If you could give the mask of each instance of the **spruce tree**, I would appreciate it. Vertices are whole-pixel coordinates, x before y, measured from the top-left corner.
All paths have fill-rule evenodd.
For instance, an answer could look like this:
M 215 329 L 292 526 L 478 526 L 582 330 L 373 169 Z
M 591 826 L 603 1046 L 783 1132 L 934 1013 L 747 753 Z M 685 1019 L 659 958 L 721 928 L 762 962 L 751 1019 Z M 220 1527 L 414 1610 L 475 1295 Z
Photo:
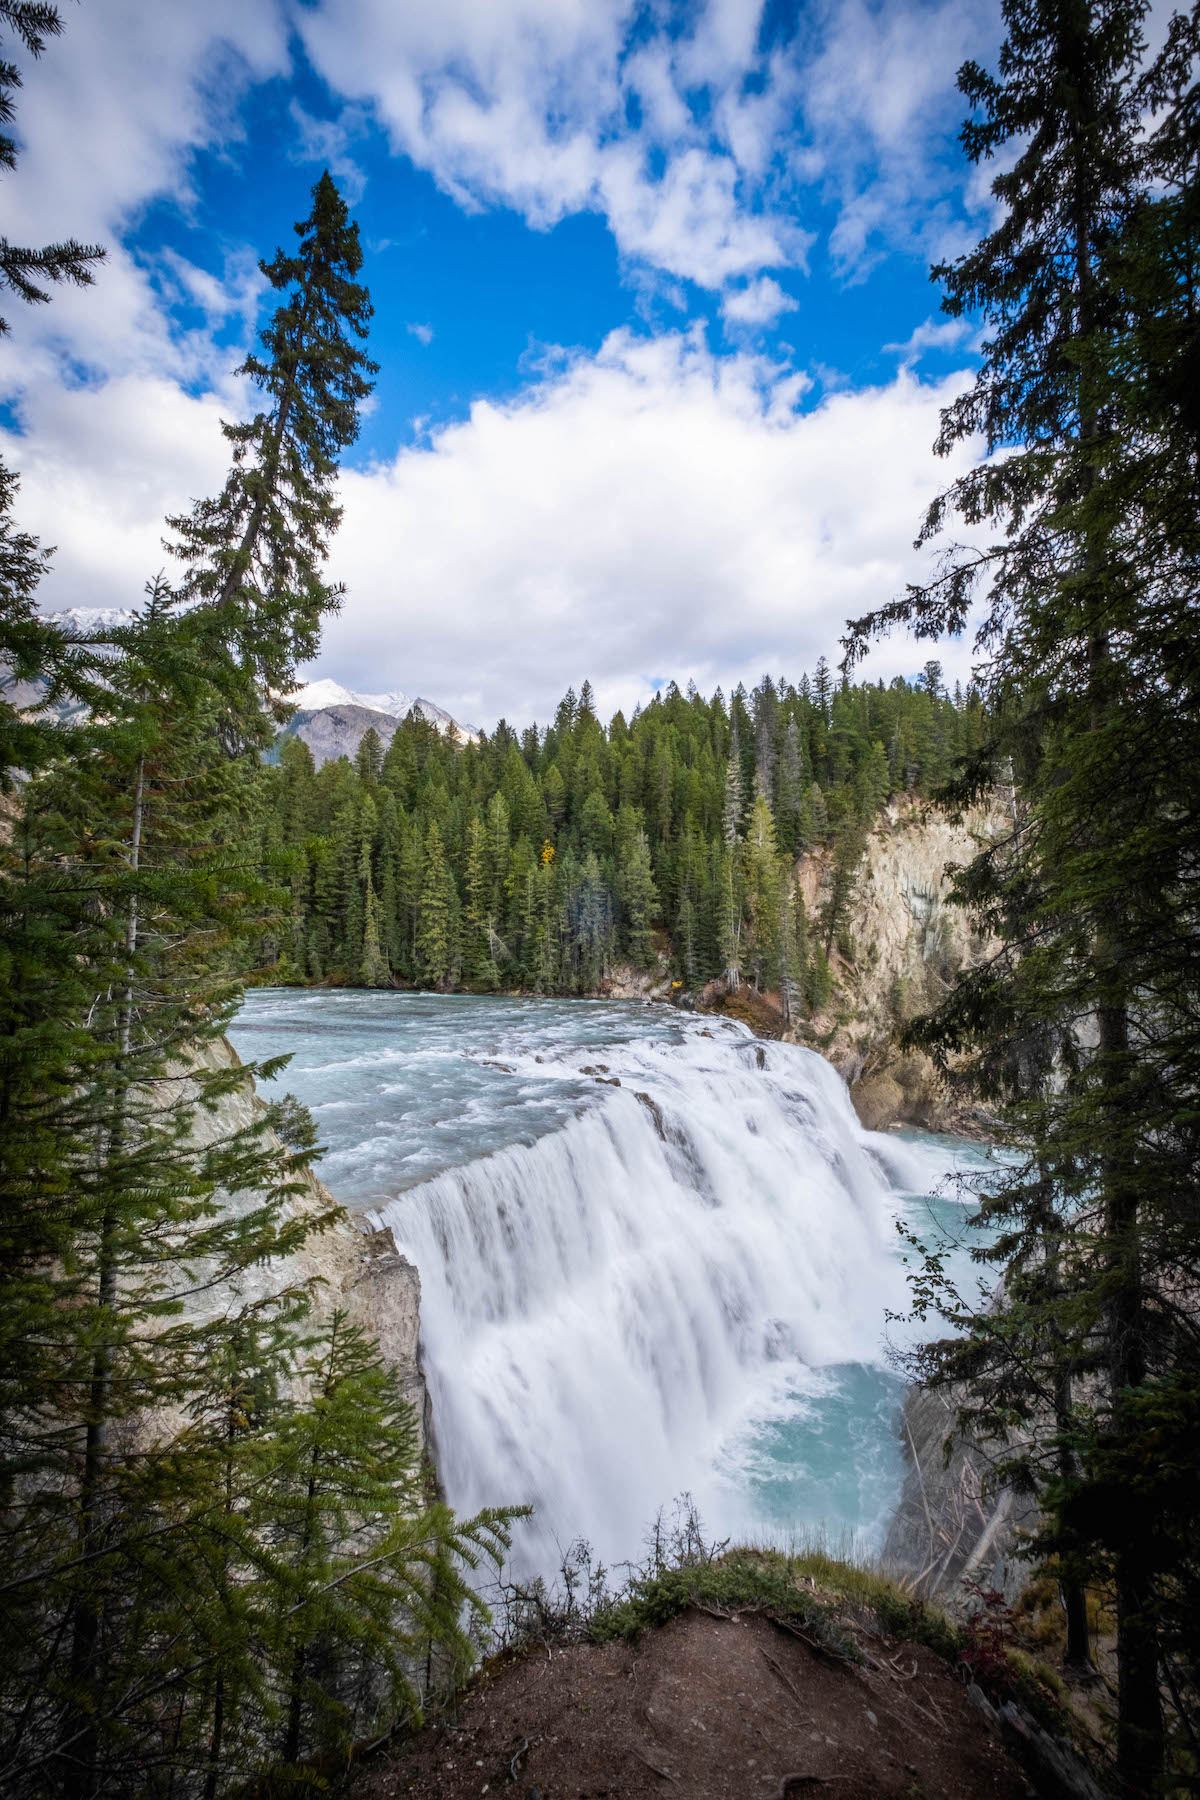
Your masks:
M 443 1503 L 424 1500 L 414 1416 L 374 1346 L 337 1310 L 309 1351 L 303 1370 L 308 1399 L 281 1415 L 264 1450 L 270 1554 L 291 1573 L 287 1586 L 273 1584 L 275 1615 L 266 1625 L 267 1652 L 275 1684 L 278 1751 L 285 1770 L 301 1776 L 300 1763 L 322 1753 L 344 1757 L 356 1737 L 373 1737 L 403 1717 L 420 1721 L 420 1697 L 412 1677 L 436 1645 L 461 1680 L 474 1656 L 467 1629 L 485 1610 L 463 1577 L 486 1554 L 499 1561 L 508 1545 L 512 1511 L 492 1510 L 460 1523 Z
M 1177 773 L 1196 755 L 1189 711 L 1171 701 L 1191 685 L 1195 636 L 1195 430 L 1173 401 L 1195 332 L 1179 272 L 1195 265 L 1195 215 L 1169 253 L 1156 229 L 1186 218 L 1195 172 L 1195 23 L 1176 22 L 1161 62 L 1139 83 L 1143 6 L 1119 0 L 1086 8 L 1031 4 L 1006 4 L 1007 37 L 997 79 L 968 63 L 960 85 L 982 114 L 964 129 L 966 151 L 977 161 L 1017 142 L 1017 156 L 992 185 L 1004 215 L 975 251 L 943 271 L 950 313 L 982 312 L 989 329 L 978 382 L 943 418 L 943 450 L 980 430 L 996 456 L 957 481 L 929 512 L 926 537 L 958 514 L 998 537 L 983 555 L 952 557 L 940 577 L 851 629 L 851 651 L 878 627 L 905 621 L 923 638 L 961 629 L 981 571 L 991 583 L 981 633 L 991 731 L 958 788 L 961 799 L 1016 770 L 1015 828 L 960 875 L 959 892 L 1004 939 L 1003 953 L 960 981 L 943 1010 L 915 1034 L 943 1058 L 967 1051 L 971 1078 L 1006 1104 L 1019 1166 L 988 1195 L 984 1212 L 1004 1229 L 995 1254 L 1005 1266 L 1005 1307 L 991 1319 L 951 1306 L 967 1338 L 929 1350 L 929 1366 L 967 1381 L 966 1413 L 1021 1424 L 1028 1447 L 1008 1468 L 1040 1494 L 1049 1522 L 1043 1545 L 1074 1573 L 1112 1579 L 1117 1613 L 1119 1773 L 1130 1792 L 1151 1792 L 1164 1773 L 1163 1674 L 1182 1731 L 1196 1705 L 1170 1628 L 1194 1593 L 1194 1566 L 1178 1550 L 1200 1481 L 1186 1444 L 1196 1385 L 1195 1339 L 1171 1297 L 1197 1264 L 1192 1141 L 1194 963 L 1190 827 Z M 1151 92 L 1167 117 L 1150 140 L 1138 136 Z M 1154 167 L 1154 157 L 1174 133 L 1194 151 Z M 1177 1473 L 1172 1484 L 1154 1477 L 1165 1453 Z
M 300 243 L 292 256 L 281 250 L 259 267 L 273 289 L 285 296 L 260 339 L 266 358 L 252 353 L 238 370 L 263 391 L 269 404 L 251 420 L 222 427 L 233 453 L 230 471 L 221 494 L 170 520 L 173 552 L 186 566 L 180 589 L 189 599 L 202 602 L 215 641 L 231 646 L 247 675 L 280 690 L 291 684 L 295 664 L 315 655 L 322 613 L 337 608 L 342 589 L 324 579 L 323 558 L 342 513 L 332 497 L 340 453 L 358 437 L 358 406 L 369 396 L 376 367 L 361 348 L 372 312 L 367 290 L 354 282 L 363 264 L 357 224 L 350 222 L 346 206 L 327 170 L 312 189 L 312 211 L 294 227 Z
M 441 833 L 436 823 L 430 824 L 425 844 L 424 865 L 418 907 L 416 951 L 421 979 L 435 988 L 444 983 L 450 974 L 454 955 L 454 923 L 451 909 L 450 880 Z

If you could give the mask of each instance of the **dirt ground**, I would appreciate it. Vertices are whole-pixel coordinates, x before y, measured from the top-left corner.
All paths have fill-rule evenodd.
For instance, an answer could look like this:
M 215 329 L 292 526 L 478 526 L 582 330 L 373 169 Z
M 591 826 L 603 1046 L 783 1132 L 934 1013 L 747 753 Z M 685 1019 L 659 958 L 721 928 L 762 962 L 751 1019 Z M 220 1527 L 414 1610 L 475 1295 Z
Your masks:
M 919 1645 L 863 1640 L 875 1667 L 852 1669 L 814 1653 L 803 1641 L 756 1613 L 726 1619 L 694 1610 L 629 1645 L 581 1645 L 534 1653 L 486 1670 L 471 1687 L 453 1724 L 429 1729 L 366 1766 L 352 1786 L 350 1800 L 469 1800 L 491 1794 L 526 1800 L 762 1800 L 828 1792 L 835 1800 L 1015 1800 L 1032 1790 L 995 1739 L 946 1663 Z

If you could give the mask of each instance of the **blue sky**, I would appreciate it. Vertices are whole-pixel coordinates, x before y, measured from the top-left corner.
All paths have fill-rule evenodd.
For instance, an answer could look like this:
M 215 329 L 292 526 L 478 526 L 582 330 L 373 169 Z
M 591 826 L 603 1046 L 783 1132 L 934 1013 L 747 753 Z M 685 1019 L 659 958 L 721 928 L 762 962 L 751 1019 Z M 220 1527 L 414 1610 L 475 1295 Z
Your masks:
M 248 404 L 234 371 L 268 301 L 255 262 L 284 240 L 326 163 L 355 205 L 376 312 L 371 347 L 382 373 L 343 481 L 346 516 L 331 563 L 350 591 L 315 670 L 369 689 L 403 685 L 474 719 L 544 717 L 565 685 L 590 676 L 604 703 L 632 706 L 666 674 L 708 687 L 799 670 L 833 649 L 846 616 L 884 601 L 915 568 L 911 543 L 923 504 L 951 472 L 929 455 L 939 408 L 970 374 L 971 333 L 940 320 L 929 261 L 963 250 L 989 221 L 987 183 L 961 161 L 954 73 L 963 56 L 994 57 L 998 13 L 981 0 L 629 3 L 608 0 L 213 0 L 201 11 L 176 0 L 85 0 L 27 79 L 18 120 L 25 152 L 4 188 L 11 237 L 98 236 L 112 251 L 96 288 L 17 317 L 0 355 L 10 457 L 23 471 L 22 520 L 59 548 L 46 604 L 129 604 L 160 562 L 161 517 L 219 483 L 224 457 L 217 421 Z M 914 647 L 897 642 L 877 653 L 881 675 L 917 666 Z

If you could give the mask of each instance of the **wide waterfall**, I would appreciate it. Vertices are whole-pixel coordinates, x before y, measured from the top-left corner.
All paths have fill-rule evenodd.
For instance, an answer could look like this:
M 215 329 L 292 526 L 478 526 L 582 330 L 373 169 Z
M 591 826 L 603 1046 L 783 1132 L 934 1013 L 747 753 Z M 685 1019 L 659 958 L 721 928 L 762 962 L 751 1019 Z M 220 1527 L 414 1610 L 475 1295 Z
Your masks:
M 722 1536 L 853 1529 L 870 1540 L 894 1496 L 899 1467 L 894 1425 L 898 1379 L 886 1370 L 885 1318 L 907 1300 L 895 1223 L 948 1167 L 947 1148 L 863 1131 L 837 1073 L 816 1054 L 778 1043 L 762 1044 L 734 1023 L 629 1006 L 352 995 L 253 996 L 238 1037 L 249 1051 L 300 1049 L 285 1082 L 311 1104 L 333 1151 L 323 1172 L 337 1193 L 386 1226 L 421 1273 L 423 1354 L 433 1402 L 439 1474 L 458 1509 L 528 1500 L 537 1510 L 520 1543 L 520 1561 L 549 1571 L 568 1542 L 583 1535 L 606 1562 L 635 1557 L 654 1513 L 684 1489 L 694 1494 L 711 1532 Z

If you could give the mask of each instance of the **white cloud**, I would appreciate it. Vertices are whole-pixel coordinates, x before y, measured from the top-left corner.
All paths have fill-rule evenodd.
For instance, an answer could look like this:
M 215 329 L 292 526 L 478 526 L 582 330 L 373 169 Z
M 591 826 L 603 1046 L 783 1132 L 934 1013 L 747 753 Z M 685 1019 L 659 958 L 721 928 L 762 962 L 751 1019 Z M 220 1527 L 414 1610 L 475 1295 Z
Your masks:
M 511 403 L 476 402 L 467 420 L 440 429 L 387 464 L 343 476 L 344 519 L 330 567 L 350 588 L 343 612 L 327 624 L 319 670 L 358 688 L 394 685 L 426 694 L 462 718 L 546 719 L 566 685 L 590 677 L 604 707 L 644 702 L 656 676 L 693 677 L 703 690 L 756 680 L 764 669 L 793 676 L 835 650 L 845 622 L 894 596 L 921 565 L 909 546 L 929 497 L 954 471 L 931 455 L 938 414 L 965 377 L 924 384 L 904 369 L 885 387 L 829 394 L 814 409 L 796 411 L 806 378 L 749 353 L 716 359 L 697 331 L 652 337 L 615 333 L 596 356 L 562 356 Z M 170 379 L 142 373 L 94 387 L 40 389 L 35 435 L 22 446 L 21 518 L 59 548 L 44 604 L 128 604 L 162 562 L 162 516 L 217 485 L 226 464 L 215 398 L 190 398 Z M 887 676 L 919 667 L 925 652 L 897 637 L 876 651 L 870 671 Z M 942 655 L 955 674 L 969 663 L 966 651 Z
M 595 357 L 570 357 L 510 404 L 476 403 L 467 421 L 446 427 L 386 465 L 344 477 L 345 518 L 333 562 L 350 589 L 343 612 L 327 626 L 320 669 L 356 686 L 377 679 L 421 690 L 461 717 L 545 720 L 567 685 L 590 677 L 605 707 L 645 701 L 655 676 L 693 677 L 702 689 L 755 680 L 766 669 L 795 676 L 835 649 L 845 621 L 893 597 L 921 564 L 909 547 L 928 499 L 951 474 L 930 452 L 939 414 L 964 377 L 923 385 L 903 370 L 887 387 L 829 396 L 809 413 L 794 410 L 803 379 L 752 355 L 715 359 L 695 332 L 643 338 L 617 332 Z M 887 675 L 919 667 L 925 652 L 899 638 L 876 651 L 871 671 Z M 963 669 L 968 659 L 950 652 L 946 664 Z
M 23 146 L 16 176 L 4 176 L 6 231 L 14 240 L 40 243 L 67 236 L 108 238 L 151 195 L 167 192 L 186 200 L 190 191 L 188 161 L 195 146 L 222 146 L 238 136 L 237 110 L 250 84 L 287 71 L 286 25 L 276 4 L 247 4 L 245 0 L 207 0 L 203 7 L 146 6 L 143 0 L 106 0 L 64 10 L 64 36 L 51 41 L 38 63 L 26 67 L 26 84 L 19 98 L 18 127 Z
M 427 347 L 433 340 L 434 336 L 433 328 L 427 323 L 413 322 L 406 326 L 407 332 L 418 340 L 422 345 Z
M 363 131 L 366 121 L 361 108 L 345 107 L 337 120 L 321 120 L 310 115 L 297 99 L 292 99 L 288 111 L 297 129 L 297 140 L 290 153 L 292 160 L 299 163 L 318 163 L 329 169 L 350 205 L 356 205 L 367 186 L 365 173 L 350 152 L 350 145 Z
M 212 333 L 234 321 L 248 337 L 264 283 L 251 251 L 231 247 L 221 279 L 171 250 L 143 265 L 122 246 L 121 235 L 149 198 L 169 194 L 185 210 L 191 205 L 190 158 L 197 147 L 218 148 L 237 136 L 236 107 L 250 84 L 287 70 L 286 32 L 275 6 L 208 0 L 203 8 L 146 7 L 137 0 L 70 8 L 63 33 L 28 73 L 17 116 L 23 146 L 16 174 L 3 177 L 7 229 L 17 240 L 38 243 L 69 236 L 106 243 L 108 255 L 90 289 L 55 289 L 51 305 L 29 308 L 11 300 L 5 309 L 12 330 L 0 341 L 0 391 L 14 410 L 22 430 L 0 433 L 2 454 L 23 476 L 17 511 L 21 524 L 58 548 L 45 603 L 128 605 L 162 563 L 162 519 L 220 481 L 227 458 L 218 420 L 243 412 L 247 395 L 231 371 L 241 360 L 237 344 L 217 346 Z M 172 332 L 157 285 L 203 312 L 203 326 Z
M 512 402 L 476 401 L 467 420 L 438 430 L 382 467 L 345 476 L 346 515 L 332 571 L 350 582 L 350 600 L 328 632 L 324 667 L 356 686 L 395 680 L 474 718 L 545 716 L 566 684 L 590 675 L 606 704 L 633 705 L 661 673 L 709 686 L 755 679 L 765 666 L 792 673 L 834 648 L 844 620 L 889 598 L 916 566 L 907 547 L 928 497 L 947 474 L 926 451 L 952 384 L 923 385 L 904 367 L 890 384 L 795 410 L 808 378 L 749 353 L 715 359 L 697 334 L 611 337 L 598 355 L 547 358 Z M 14 237 L 99 236 L 114 247 L 96 288 L 18 312 L 0 348 L 0 390 L 14 399 L 25 435 L 0 444 L 24 474 L 20 521 L 60 548 L 45 603 L 127 605 L 162 562 L 162 518 L 218 484 L 227 461 L 218 418 L 242 414 L 247 398 L 230 374 L 238 350 L 213 342 L 231 318 L 248 331 L 260 280 L 249 257 L 234 250 L 220 279 L 176 253 L 145 267 L 119 247 L 119 229 L 151 195 L 170 194 L 187 207 L 190 152 L 228 141 L 245 84 L 286 69 L 286 40 L 272 5 L 212 0 L 202 15 L 117 0 L 73 12 L 24 93 L 21 120 L 28 146 L 7 192 Z M 802 262 L 806 240 L 772 200 L 774 145 L 795 98 L 795 61 L 772 52 L 756 91 L 741 80 L 754 51 L 757 3 L 724 0 L 696 10 L 684 38 L 654 38 L 623 66 L 618 55 L 630 9 L 614 0 L 449 0 L 397 8 L 377 0 L 328 0 L 300 21 L 313 34 L 340 24 L 349 101 L 367 100 L 449 189 L 473 205 L 503 198 L 542 225 L 580 206 L 602 211 L 645 280 L 691 276 L 723 291 L 730 323 L 747 331 L 788 298 L 766 270 Z M 904 119 L 875 96 L 857 101 L 878 141 L 904 151 Z M 203 312 L 203 327 L 171 331 L 155 283 L 166 283 Z M 818 142 L 837 140 L 832 80 L 805 156 L 805 180 L 823 168 Z M 921 656 L 899 642 L 878 653 L 881 672 L 909 669 Z M 347 32 L 356 22 L 378 32 L 369 58 Z M 703 131 L 690 99 L 703 82 L 709 102 Z
M 812 240 L 812 193 L 836 208 L 831 244 L 835 268 L 856 279 L 887 249 L 901 245 L 924 258 L 960 248 L 963 209 L 976 200 L 960 158 L 945 159 L 946 133 L 959 122 L 965 104 L 954 92 L 955 71 L 968 54 L 988 61 L 998 40 L 996 0 L 813 0 L 794 14 L 795 37 L 761 50 L 762 0 L 700 0 L 682 11 L 614 0 L 436 0 L 318 0 L 297 18 L 309 56 L 335 91 L 373 109 L 396 149 L 408 155 L 464 206 L 511 205 L 538 229 L 580 210 L 603 214 L 624 257 L 715 291 L 785 268 L 803 269 Z
M 728 323 L 753 327 L 769 324 L 785 311 L 797 310 L 798 302 L 784 291 L 776 281 L 769 277 L 762 277 L 741 288 L 727 291 L 722 301 L 722 314 Z
M 905 368 L 913 368 L 928 349 L 951 351 L 961 347 L 972 337 L 974 329 L 968 321 L 960 319 L 949 319 L 942 321 L 927 319 L 915 328 L 906 341 L 884 344 L 884 353 L 897 354 Z
M 800 70 L 805 141 L 803 169 L 839 207 L 830 243 L 834 266 L 850 277 L 862 276 L 886 249 L 898 246 L 929 260 L 961 248 L 961 207 L 973 199 L 968 168 L 956 147 L 946 160 L 946 136 L 965 116 L 966 103 L 954 88 L 957 69 L 969 55 L 987 64 L 998 42 L 999 10 L 994 0 L 918 0 L 912 4 L 869 5 L 869 0 L 825 0 L 816 15 L 813 45 Z
M 639 10 L 630 0 L 458 0 L 398 6 L 390 0 L 325 0 L 298 16 L 309 57 L 335 91 L 372 106 L 397 149 L 410 156 L 464 206 L 503 204 L 518 208 L 534 228 L 547 228 L 569 213 L 590 210 L 604 215 L 624 257 L 714 290 L 772 267 L 802 266 L 811 239 L 786 206 L 762 202 L 761 179 L 777 152 L 778 94 L 746 93 L 747 77 L 774 69 L 755 52 L 761 0 L 714 0 L 695 8 L 682 36 L 660 30 L 625 57 L 629 30 Z

